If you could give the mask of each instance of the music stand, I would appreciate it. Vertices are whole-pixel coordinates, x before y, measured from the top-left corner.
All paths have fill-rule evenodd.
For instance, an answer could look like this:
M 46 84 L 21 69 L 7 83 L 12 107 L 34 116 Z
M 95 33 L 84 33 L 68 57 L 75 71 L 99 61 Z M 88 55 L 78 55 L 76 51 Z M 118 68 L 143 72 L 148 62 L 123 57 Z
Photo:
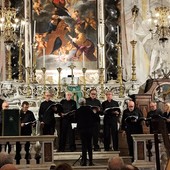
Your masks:
M 74 166 L 79 160 L 80 162 L 80 160 L 82 157 L 82 155 L 78 156 L 80 157 L 71 165 Z
M 19 110 L 17 109 L 6 109 L 2 111 L 2 136 L 20 136 L 20 117 Z

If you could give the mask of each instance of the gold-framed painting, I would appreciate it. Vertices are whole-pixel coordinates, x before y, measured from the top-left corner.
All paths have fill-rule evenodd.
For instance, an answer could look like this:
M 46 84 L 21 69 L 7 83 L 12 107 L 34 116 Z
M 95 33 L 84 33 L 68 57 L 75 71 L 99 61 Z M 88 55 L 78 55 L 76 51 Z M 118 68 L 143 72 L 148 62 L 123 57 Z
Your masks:
M 97 68 L 98 64 L 97 51 L 97 9 L 96 0 L 33 0 L 33 18 L 34 22 L 33 35 L 33 39 L 37 44 L 36 57 L 37 55 L 37 69 L 40 69 L 45 66 L 47 70 L 54 70 L 58 67 L 61 67 L 63 69 L 68 69 L 68 67 L 72 62 L 76 67 L 76 69 L 82 69 L 82 66 L 92 70 Z

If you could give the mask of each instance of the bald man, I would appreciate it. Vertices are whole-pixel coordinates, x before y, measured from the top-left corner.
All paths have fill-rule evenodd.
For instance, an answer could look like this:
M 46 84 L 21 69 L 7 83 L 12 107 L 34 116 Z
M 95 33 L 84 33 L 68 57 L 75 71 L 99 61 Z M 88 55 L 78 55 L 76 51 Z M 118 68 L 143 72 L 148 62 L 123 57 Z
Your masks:
M 157 103 L 153 101 L 151 101 L 149 107 L 150 105 L 150 110 L 147 115 L 147 118 L 151 118 L 151 120 L 154 116 L 161 115 L 163 114 L 161 110 L 162 109 L 157 108 Z M 150 127 L 150 132 L 152 135 L 154 128 L 153 130 L 153 125 L 152 127 L 151 122 L 148 122 L 146 125 Z
M 3 110 L 9 109 L 9 103 L 6 101 L 5 100 L 2 104 L 2 109 L 0 113 L 0 134 L 2 137 L 2 114 Z M 5 147 L 5 151 L 8 146 L 8 153 L 10 153 L 11 149 L 11 144 L 10 146 L 9 142 L 7 142 Z M 0 151 L 1 149 L 1 144 L 0 146 Z
M 116 156 L 112 157 L 108 160 L 108 165 L 107 170 L 117 170 L 121 169 L 124 165 L 124 162 L 122 158 L 120 157 L 114 157 Z
M 9 108 L 9 105 L 7 101 L 3 101 L 2 105 L 1 106 L 2 110 L 1 108 L 0 115 L 0 136 L 2 136 L 2 111 Z
M 135 107 L 135 103 L 133 101 L 129 101 L 128 104 L 128 108 L 124 110 L 122 118 L 122 125 L 121 127 L 123 131 L 123 134 L 127 133 L 126 134 L 127 140 L 129 152 L 129 155 L 132 156 L 132 161 L 134 160 L 134 156 L 133 141 L 131 134 L 141 134 L 143 133 L 142 124 L 140 120 L 143 116 L 142 112 L 137 108 Z

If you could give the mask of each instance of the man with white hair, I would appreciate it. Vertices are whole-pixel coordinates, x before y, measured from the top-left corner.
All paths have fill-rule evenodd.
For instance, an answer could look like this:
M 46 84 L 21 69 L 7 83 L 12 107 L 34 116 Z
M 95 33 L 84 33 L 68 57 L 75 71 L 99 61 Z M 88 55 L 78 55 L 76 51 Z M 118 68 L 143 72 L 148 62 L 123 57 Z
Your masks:
M 74 130 L 72 128 L 71 124 L 73 120 L 73 113 L 77 108 L 76 101 L 72 99 L 73 93 L 69 91 L 67 91 L 66 94 L 66 98 L 61 100 L 60 103 L 61 104 L 63 109 L 61 115 L 60 113 L 61 117 L 60 135 L 59 144 L 59 151 L 63 152 L 64 151 L 65 151 L 66 144 L 67 138 L 68 136 L 69 142 L 69 147 L 70 151 L 75 151 L 76 147 L 75 145 L 75 141 Z
M 76 110 L 76 119 L 78 132 L 79 132 L 82 145 L 82 157 L 81 166 L 86 166 L 87 162 L 87 152 L 88 150 L 89 162 L 89 166 L 91 166 L 93 165 L 92 150 L 92 138 L 93 132 L 92 130 L 94 126 L 95 119 L 95 115 L 90 106 L 86 106 L 86 100 L 84 98 L 80 98 L 79 101 L 80 108 Z
M 39 119 L 43 133 L 43 135 L 54 135 L 55 129 L 55 119 L 54 115 L 55 111 L 52 109 L 47 109 L 53 104 L 55 103 L 51 100 L 52 95 L 51 92 L 47 91 L 46 91 L 44 95 L 45 100 L 40 104 L 39 113 Z

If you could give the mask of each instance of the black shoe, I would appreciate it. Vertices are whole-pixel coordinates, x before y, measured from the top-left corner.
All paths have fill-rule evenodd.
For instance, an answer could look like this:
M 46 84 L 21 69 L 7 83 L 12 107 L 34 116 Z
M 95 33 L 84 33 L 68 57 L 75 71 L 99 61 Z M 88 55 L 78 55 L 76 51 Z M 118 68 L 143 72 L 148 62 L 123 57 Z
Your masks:
M 90 161 L 89 166 L 94 166 L 95 164 L 94 165 L 92 161 L 91 163 Z
M 59 148 L 59 149 L 55 151 L 57 152 L 64 152 L 65 150 L 61 148 Z
M 81 166 L 87 166 L 86 163 L 82 163 Z
M 71 153 L 72 152 L 76 151 L 76 147 L 75 146 L 71 146 L 70 149 Z
M 73 152 L 77 150 L 75 148 L 71 148 L 70 151 Z
M 81 166 L 87 166 L 86 162 L 82 161 L 80 163 Z
M 94 151 L 99 151 L 101 149 L 97 148 L 94 148 Z

